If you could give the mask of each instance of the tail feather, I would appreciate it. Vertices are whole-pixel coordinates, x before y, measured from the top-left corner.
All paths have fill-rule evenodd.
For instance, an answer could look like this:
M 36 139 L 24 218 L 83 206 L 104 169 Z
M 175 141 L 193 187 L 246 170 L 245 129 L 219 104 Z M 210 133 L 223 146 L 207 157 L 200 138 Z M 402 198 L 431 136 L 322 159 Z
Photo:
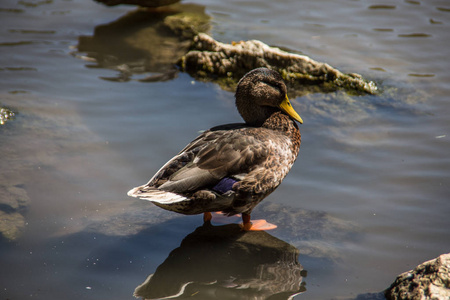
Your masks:
M 153 188 L 146 186 L 139 186 L 128 191 L 127 195 L 133 197 L 140 198 L 140 199 L 163 204 L 170 204 L 177 203 L 183 201 L 190 200 L 183 196 L 178 194 L 157 189 L 158 188 Z

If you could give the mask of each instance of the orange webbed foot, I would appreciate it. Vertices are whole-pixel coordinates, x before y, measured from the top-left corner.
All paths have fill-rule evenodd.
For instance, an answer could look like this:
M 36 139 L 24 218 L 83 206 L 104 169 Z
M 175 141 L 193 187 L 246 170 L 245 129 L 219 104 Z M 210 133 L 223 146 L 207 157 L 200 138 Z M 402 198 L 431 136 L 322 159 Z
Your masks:
M 277 226 L 273 224 L 269 223 L 265 220 L 264 219 L 260 220 L 253 220 L 253 222 L 249 221 L 251 219 L 249 214 L 242 214 L 242 217 L 243 223 L 240 224 L 241 228 L 245 231 L 254 231 L 271 230 L 277 228 Z

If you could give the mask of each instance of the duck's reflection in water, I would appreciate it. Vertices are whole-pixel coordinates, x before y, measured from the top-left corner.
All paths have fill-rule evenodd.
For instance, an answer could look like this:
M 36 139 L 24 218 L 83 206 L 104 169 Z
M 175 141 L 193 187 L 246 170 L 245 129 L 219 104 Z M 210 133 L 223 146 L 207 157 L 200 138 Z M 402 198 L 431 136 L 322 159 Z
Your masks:
M 298 261 L 299 250 L 293 246 L 272 236 L 265 231 L 243 232 L 237 224 L 221 226 L 204 225 L 185 237 L 180 246 L 171 252 L 166 260 L 157 268 L 155 273 L 150 275 L 144 283 L 136 288 L 134 296 L 146 299 L 183 299 L 188 297 L 198 299 L 290 299 L 294 296 L 306 290 L 301 279 L 306 276 L 306 272 Z

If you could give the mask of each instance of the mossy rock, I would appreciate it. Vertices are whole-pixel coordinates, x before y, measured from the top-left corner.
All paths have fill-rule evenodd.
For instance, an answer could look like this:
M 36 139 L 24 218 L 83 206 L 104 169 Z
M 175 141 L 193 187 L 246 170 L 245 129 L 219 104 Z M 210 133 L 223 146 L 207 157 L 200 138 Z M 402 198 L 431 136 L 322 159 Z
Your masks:
M 363 79 L 361 75 L 355 74 L 345 74 L 325 63 L 318 62 L 304 55 L 290 53 L 275 47 L 271 47 L 260 41 L 255 40 L 245 41 L 229 44 L 222 43 L 215 40 L 207 34 L 201 33 L 195 37 L 192 48 L 180 61 L 181 68 L 194 77 L 201 80 L 213 80 L 226 89 L 233 89 L 238 80 L 247 72 L 255 68 L 264 67 L 278 71 L 286 82 L 291 90 L 295 90 L 299 94 L 313 92 L 329 92 L 343 89 L 350 93 L 377 94 L 377 87 L 374 82 Z

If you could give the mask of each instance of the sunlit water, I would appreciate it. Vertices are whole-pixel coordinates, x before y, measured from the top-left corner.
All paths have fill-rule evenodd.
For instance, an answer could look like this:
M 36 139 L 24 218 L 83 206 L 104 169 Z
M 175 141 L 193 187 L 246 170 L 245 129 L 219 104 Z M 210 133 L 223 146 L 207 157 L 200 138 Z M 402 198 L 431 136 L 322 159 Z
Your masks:
M 305 122 L 301 125 L 302 143 L 299 158 L 280 188 L 255 209 L 255 215 L 280 224 L 279 228 L 268 233 L 276 246 L 290 244 L 300 251 L 298 261 L 307 272 L 307 277 L 294 262 L 286 265 L 306 289 L 285 290 L 300 293 L 295 299 L 355 298 L 359 294 L 382 291 L 402 272 L 450 250 L 450 134 L 448 117 L 450 113 L 450 41 L 450 5 L 445 1 L 245 1 L 199 1 L 194 3 L 210 17 L 211 33 L 216 39 L 225 42 L 253 39 L 306 54 L 346 72 L 356 72 L 378 83 L 383 93 L 377 96 L 347 96 L 342 93 L 315 94 L 293 99 L 293 104 Z M 0 246 L 0 298 L 5 299 L 132 299 L 133 291 L 161 266 L 158 272 L 169 269 L 168 277 L 191 272 L 187 264 L 173 262 L 187 257 L 180 243 L 202 223 L 201 216 L 180 216 L 125 196 L 130 188 L 146 182 L 160 166 L 203 130 L 218 124 L 240 122 L 232 94 L 211 83 L 198 82 L 182 72 L 173 79 L 162 82 L 140 82 L 136 80 L 151 74 L 133 74 L 124 82 L 101 78 L 120 78 L 120 72 L 81 58 L 89 55 L 75 51 L 80 37 L 93 35 L 95 27 L 113 22 L 136 9 L 130 6 L 108 7 L 89 1 L 21 1 L 5 0 L 0 3 L 0 104 L 17 113 L 15 119 L 0 127 L 1 188 L 13 186 L 28 196 L 29 204 L 23 213 L 26 224 L 22 236 L 13 242 L 2 239 Z M 192 280 L 218 280 L 223 286 L 185 290 L 195 296 L 216 292 L 219 298 L 249 296 L 219 280 L 242 276 L 266 257 L 266 252 L 257 250 L 255 261 L 240 260 L 237 256 L 215 257 L 223 252 L 205 251 L 209 241 L 192 234 L 186 240 L 198 239 L 200 272 L 193 272 Z M 245 236 L 226 245 L 232 249 L 249 246 L 250 254 L 259 236 Z M 228 259 L 232 267 L 214 266 L 214 260 Z M 267 257 L 267 264 L 272 266 L 273 257 Z M 252 282 L 261 288 L 264 282 Z

